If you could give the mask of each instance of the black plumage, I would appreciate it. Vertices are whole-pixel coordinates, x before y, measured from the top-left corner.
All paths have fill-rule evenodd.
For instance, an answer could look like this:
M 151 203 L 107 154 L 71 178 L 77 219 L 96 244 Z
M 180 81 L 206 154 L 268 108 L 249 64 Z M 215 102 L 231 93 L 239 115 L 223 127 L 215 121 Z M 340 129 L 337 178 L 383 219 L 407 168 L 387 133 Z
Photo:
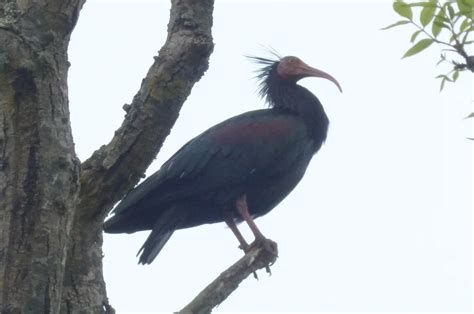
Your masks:
M 297 84 L 298 79 L 310 76 L 321 77 L 331 80 L 340 88 L 338 82 L 328 74 L 310 67 L 296 57 L 289 56 L 278 60 L 253 58 L 263 66 L 258 76 L 261 80 L 260 93 L 269 102 L 269 109 L 250 111 L 221 122 L 188 142 L 153 174 L 129 193 L 114 209 L 114 215 L 104 223 L 104 231 L 110 233 L 130 233 L 142 230 L 153 230 L 141 250 L 140 263 L 151 263 L 166 243 L 175 230 L 192 227 L 208 223 L 226 222 L 236 235 L 245 250 L 247 244 L 236 227 L 235 221 L 246 220 L 257 238 L 263 237 L 252 220 L 267 213 L 288 195 L 302 178 L 311 159 L 326 139 L 329 121 L 319 100 L 307 89 Z

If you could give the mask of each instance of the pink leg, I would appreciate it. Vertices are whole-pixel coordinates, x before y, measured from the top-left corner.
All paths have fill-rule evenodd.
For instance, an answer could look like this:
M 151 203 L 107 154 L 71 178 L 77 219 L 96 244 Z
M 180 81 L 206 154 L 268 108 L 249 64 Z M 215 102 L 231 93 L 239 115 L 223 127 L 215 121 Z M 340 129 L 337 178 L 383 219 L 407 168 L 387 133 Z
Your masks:
M 254 235 L 256 240 L 261 239 L 265 239 L 265 238 L 258 228 L 250 215 L 248 208 L 246 195 L 244 193 L 244 195 L 237 199 L 236 204 L 237 209 L 242 218 L 248 225 Z
M 239 248 L 240 248 L 245 251 L 246 251 L 249 245 L 248 244 L 241 233 L 240 232 L 235 223 L 233 218 L 230 215 L 225 217 L 225 221 L 228 226 L 234 234 L 238 240 L 240 244 Z
M 236 200 L 236 205 L 237 209 L 242 218 L 246 222 L 253 233 L 255 237 L 255 241 L 250 245 L 252 246 L 256 243 L 260 241 L 267 245 L 271 243 L 272 247 L 272 250 L 276 252 L 276 244 L 272 241 L 267 240 L 260 231 L 253 220 L 250 214 L 248 209 L 247 198 L 245 194 Z M 270 266 L 268 265 L 264 268 L 266 268 L 267 273 L 271 274 Z M 258 279 L 256 272 L 254 272 L 254 278 Z M 248 247 L 247 249 L 249 250 L 252 248 Z

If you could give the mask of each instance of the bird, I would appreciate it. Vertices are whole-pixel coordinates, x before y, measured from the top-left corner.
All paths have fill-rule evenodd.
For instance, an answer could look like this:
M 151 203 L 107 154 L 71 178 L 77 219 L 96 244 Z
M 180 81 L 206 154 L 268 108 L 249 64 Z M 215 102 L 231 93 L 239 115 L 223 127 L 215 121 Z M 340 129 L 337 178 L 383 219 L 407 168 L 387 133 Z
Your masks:
M 228 119 L 210 128 L 189 141 L 162 165 L 160 169 L 130 191 L 114 209 L 112 217 L 105 221 L 103 228 L 106 233 L 132 233 L 145 230 L 152 230 L 139 252 L 139 264 L 149 264 L 153 261 L 176 230 L 194 227 L 205 224 L 225 222 L 237 238 L 245 253 L 250 247 L 238 229 L 237 224 L 245 221 L 255 237 L 254 242 L 265 238 L 254 222 L 255 218 L 265 215 L 278 205 L 300 182 L 312 158 L 325 142 L 328 132 L 329 120 L 319 99 L 306 88 L 298 84 L 299 80 L 308 77 L 317 77 L 329 80 L 342 92 L 339 82 L 329 74 L 306 64 L 300 58 L 293 56 L 276 56 L 271 58 L 253 56 L 248 57 L 259 65 L 256 77 L 259 82 L 258 89 L 259 95 L 266 100 L 268 107 L 243 113 Z

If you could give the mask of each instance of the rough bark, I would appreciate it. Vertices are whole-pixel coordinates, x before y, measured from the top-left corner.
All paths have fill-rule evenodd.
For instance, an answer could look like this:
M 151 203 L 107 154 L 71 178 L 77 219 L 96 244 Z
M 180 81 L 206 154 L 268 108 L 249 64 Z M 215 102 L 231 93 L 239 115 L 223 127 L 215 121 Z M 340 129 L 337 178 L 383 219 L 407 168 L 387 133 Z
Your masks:
M 0 312 L 5 313 L 53 313 L 59 310 L 66 255 L 65 251 L 79 188 L 79 164 L 75 156 L 69 118 L 67 87 L 67 49 L 70 33 L 74 26 L 83 1 L 22 1 L 0 1 Z
M 124 107 L 127 113 L 124 121 L 109 144 L 103 146 L 82 164 L 80 196 L 71 236 L 71 244 L 69 248 L 66 268 L 65 285 L 62 312 L 72 313 L 83 312 L 102 312 L 108 304 L 102 270 L 102 225 L 104 218 L 118 200 L 137 183 L 160 149 L 163 142 L 176 120 L 180 109 L 195 82 L 199 80 L 208 67 L 208 60 L 213 48 L 211 32 L 212 21 L 213 1 L 173 0 L 169 23 L 167 40 L 149 70 L 131 104 Z
M 67 51 L 70 36 L 85 0 L 0 0 L 0 286 L 0 313 L 110 313 L 114 311 L 108 303 L 102 269 L 102 225 L 104 218 L 118 200 L 137 183 L 160 149 L 163 142 L 176 120 L 181 107 L 194 85 L 208 68 L 208 61 L 213 48 L 211 31 L 212 23 L 213 0 L 172 0 L 167 40 L 149 70 L 131 104 L 124 107 L 127 113 L 124 121 L 109 144 L 103 146 L 81 165 L 76 158 L 71 131 L 68 106 L 67 73 L 68 68 Z M 276 245 L 270 241 L 255 244 L 253 249 L 212 283 L 185 308 L 183 312 L 201 313 L 208 312 L 227 297 L 250 274 L 276 260 Z
M 211 33 L 213 0 L 173 0 L 168 29 L 168 38 L 148 72 L 131 104 L 124 107 L 127 113 L 124 121 L 109 144 L 103 146 L 81 165 L 76 158 L 69 119 L 67 80 L 68 61 L 67 50 L 70 36 L 85 0 L 0 0 L 0 286 L 0 312 L 5 313 L 93 313 L 114 312 L 108 303 L 102 269 L 102 225 L 104 218 L 118 200 L 136 184 L 155 157 L 178 116 L 179 110 L 193 87 L 206 70 L 213 45 Z M 251 273 L 276 261 L 276 247 L 269 240 L 257 245 L 238 262 L 225 272 L 182 311 L 196 313 L 207 312 L 223 300 Z
M 136 184 L 155 157 L 178 116 L 179 111 L 195 82 L 199 80 L 208 67 L 208 60 L 213 48 L 211 32 L 213 0 L 172 0 L 167 40 L 143 81 L 131 104 L 124 107 L 127 113 L 124 121 L 109 144 L 103 146 L 80 166 L 74 150 L 69 117 L 67 86 L 67 50 L 69 38 L 85 0 L 55 1 L 12 0 L 0 2 L 0 305 L 0 311 L 7 313 L 93 313 L 114 312 L 108 302 L 102 270 L 102 225 L 104 218 L 118 200 Z M 230 295 L 249 274 L 274 262 L 276 258 L 276 244 L 268 240 L 256 244 L 244 257 L 223 273 L 187 306 L 181 312 L 206 313 Z
M 181 107 L 193 85 L 207 69 L 209 56 L 213 48 L 211 33 L 213 1 L 173 0 L 167 40 L 149 71 L 131 105 L 126 107 L 127 114 L 123 124 L 109 144 L 102 147 L 80 167 L 75 154 L 69 119 L 67 84 L 67 50 L 69 38 L 85 0 L 43 0 L 0 1 L 0 277 L 0 311 L 7 313 L 103 312 L 111 309 L 107 302 L 102 272 L 102 222 L 108 211 L 137 182 L 156 155 L 174 123 Z

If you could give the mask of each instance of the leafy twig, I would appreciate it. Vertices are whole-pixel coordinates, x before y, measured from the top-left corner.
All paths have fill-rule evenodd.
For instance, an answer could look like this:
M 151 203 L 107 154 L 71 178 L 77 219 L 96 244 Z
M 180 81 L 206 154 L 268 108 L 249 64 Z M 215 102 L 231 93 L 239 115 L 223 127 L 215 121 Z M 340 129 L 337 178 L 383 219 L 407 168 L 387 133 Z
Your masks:
M 426 49 L 435 43 L 450 47 L 452 49 L 444 49 L 443 51 L 453 52 L 462 57 L 465 62 L 457 62 L 453 60 L 449 60 L 452 66 L 451 71 L 446 74 L 442 74 L 435 77 L 441 79 L 440 91 L 444 88 L 445 82 L 455 82 L 458 78 L 461 71 L 469 70 L 474 73 L 474 56 L 469 56 L 466 50 L 466 45 L 474 43 L 468 40 L 470 34 L 474 29 L 473 22 L 474 4 L 474 0 L 450 0 L 441 5 L 439 0 L 430 0 L 422 2 L 407 3 L 401 0 L 398 0 L 393 3 L 393 10 L 404 19 L 388 26 L 382 29 L 384 30 L 407 24 L 411 24 L 418 29 L 411 36 L 410 40 L 413 44 L 420 33 L 424 34 L 427 38 L 422 39 L 417 42 L 409 49 L 405 53 L 402 58 L 410 57 Z M 419 17 L 421 25 L 414 21 L 412 7 L 422 7 Z M 448 29 L 450 37 L 448 42 L 439 38 L 443 29 Z M 440 60 L 437 65 L 447 60 L 446 54 L 441 54 Z M 456 31 L 457 25 L 462 18 L 464 19 L 459 27 L 459 31 Z M 456 3 L 457 9 L 453 9 L 453 3 Z M 426 28 L 431 25 L 431 32 Z

